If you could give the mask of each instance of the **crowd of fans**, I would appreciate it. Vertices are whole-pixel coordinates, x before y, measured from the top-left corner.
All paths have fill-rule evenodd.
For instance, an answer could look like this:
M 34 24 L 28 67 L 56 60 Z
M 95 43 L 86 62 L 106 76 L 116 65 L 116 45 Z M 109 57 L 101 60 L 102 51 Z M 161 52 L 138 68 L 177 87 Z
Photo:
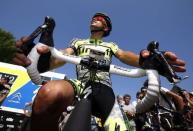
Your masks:
M 117 97 L 117 101 L 120 107 L 126 115 L 130 125 L 131 126 L 133 131 L 145 131 L 172 130 L 176 131 L 187 130 L 193 130 L 193 92 L 187 92 L 189 91 L 183 89 L 176 85 L 174 85 L 172 89 L 168 90 L 167 88 L 161 87 L 160 88 L 159 100 L 149 109 L 149 111 L 143 113 L 137 114 L 136 111 L 135 107 L 137 103 L 143 99 L 146 94 L 148 90 L 148 83 L 146 80 L 143 85 L 136 94 L 136 100 L 135 102 L 131 102 L 131 96 L 128 94 L 124 94 L 123 96 L 119 95 Z M 4 77 L 2 77 L 0 81 L 0 106 L 2 103 L 6 98 L 10 90 L 10 86 L 8 84 L 9 79 Z
M 128 93 L 122 96 L 118 95 L 117 97 L 117 101 L 124 112 L 128 118 L 128 120 L 133 131 L 159 131 L 161 130 L 176 131 L 193 130 L 193 93 L 185 90 L 176 85 L 175 84 L 171 90 L 166 89 L 168 88 L 160 87 L 159 100 L 146 112 L 138 114 L 136 113 L 135 108 L 136 104 L 143 99 L 146 94 L 148 90 L 148 81 L 145 81 L 143 85 L 140 89 L 136 94 L 136 102 L 131 103 L 131 97 Z

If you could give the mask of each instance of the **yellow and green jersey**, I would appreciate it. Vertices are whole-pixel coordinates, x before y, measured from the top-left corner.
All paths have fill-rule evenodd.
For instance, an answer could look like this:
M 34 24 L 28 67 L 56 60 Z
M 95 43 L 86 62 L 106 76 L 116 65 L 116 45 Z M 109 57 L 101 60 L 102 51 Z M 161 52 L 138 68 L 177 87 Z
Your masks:
M 90 49 L 92 46 L 92 49 L 98 47 L 100 47 L 105 53 L 103 58 L 111 63 L 112 59 L 112 56 L 117 52 L 119 48 L 118 47 L 115 43 L 111 42 L 105 42 L 101 40 L 97 39 L 74 39 L 71 44 L 71 48 L 73 48 L 75 55 L 84 58 L 88 58 L 90 53 Z M 97 71 L 93 73 L 93 72 L 88 70 L 88 68 L 82 65 L 77 65 L 76 67 L 77 75 L 77 79 L 83 82 L 84 83 L 88 82 L 90 80 L 97 82 L 99 82 L 111 87 L 111 81 L 109 72 Z

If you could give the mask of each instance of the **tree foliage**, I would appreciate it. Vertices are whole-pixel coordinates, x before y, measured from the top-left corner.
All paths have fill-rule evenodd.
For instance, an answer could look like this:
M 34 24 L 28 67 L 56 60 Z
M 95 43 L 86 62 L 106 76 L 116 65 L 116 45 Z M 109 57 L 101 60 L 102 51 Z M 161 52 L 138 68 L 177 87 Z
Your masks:
M 16 49 L 14 45 L 15 43 L 15 38 L 11 33 L 4 30 L 0 28 L 0 61 L 3 62 L 10 63 L 13 56 L 16 51 Z

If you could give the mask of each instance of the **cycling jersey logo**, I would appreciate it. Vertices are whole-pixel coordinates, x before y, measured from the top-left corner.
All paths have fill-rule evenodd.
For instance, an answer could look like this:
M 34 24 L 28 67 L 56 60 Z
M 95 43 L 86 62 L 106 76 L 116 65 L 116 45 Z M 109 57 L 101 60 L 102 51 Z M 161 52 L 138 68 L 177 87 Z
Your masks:
M 91 86 L 87 87 L 83 92 L 84 96 L 84 98 L 87 98 L 92 92 Z

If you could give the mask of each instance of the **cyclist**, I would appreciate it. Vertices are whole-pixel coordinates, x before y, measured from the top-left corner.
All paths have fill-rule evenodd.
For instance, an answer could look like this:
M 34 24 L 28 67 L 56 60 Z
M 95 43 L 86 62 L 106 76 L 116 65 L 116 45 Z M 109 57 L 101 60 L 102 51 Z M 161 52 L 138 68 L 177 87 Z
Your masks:
M 115 99 L 114 93 L 111 87 L 111 83 L 110 74 L 107 72 L 97 71 L 94 77 L 91 72 L 84 66 L 78 65 L 76 69 L 77 73 L 77 80 L 56 80 L 50 81 L 41 87 L 34 101 L 32 111 L 31 122 L 32 131 L 39 131 L 41 130 L 52 131 L 57 129 L 59 116 L 65 110 L 68 105 L 72 104 L 75 98 L 74 96 L 81 92 L 81 85 L 86 86 L 91 86 L 92 88 L 92 105 L 92 114 L 100 118 L 103 125 L 107 118 L 113 106 Z M 106 14 L 100 13 L 96 13 L 92 18 L 90 26 L 91 36 L 87 39 L 76 39 L 71 42 L 71 46 L 61 51 L 64 54 L 73 54 L 82 57 L 88 57 L 90 52 L 87 48 L 89 46 L 96 47 L 94 46 L 100 47 L 105 50 L 104 59 L 110 62 L 113 55 L 117 58 L 124 63 L 132 66 L 139 67 L 139 55 L 129 51 L 124 51 L 118 47 L 117 43 L 109 42 L 104 42 L 102 39 L 110 34 L 112 28 L 112 24 L 110 18 Z M 174 53 L 170 52 L 165 52 L 165 56 L 169 59 L 171 64 L 175 65 L 175 70 L 182 72 L 185 71 L 185 64 L 183 60 L 178 59 Z M 31 62 L 22 52 L 16 54 L 13 59 L 13 63 L 25 66 L 29 65 Z M 66 63 L 57 59 L 51 57 L 47 62 L 47 66 L 44 65 L 43 71 L 61 66 Z M 23 44 L 25 44 L 28 39 L 26 36 L 16 42 L 16 45 L 19 49 Z M 37 49 L 40 54 L 44 54 L 50 52 L 46 46 L 42 46 Z M 144 59 L 148 57 L 149 52 L 144 49 L 141 53 L 141 57 Z

